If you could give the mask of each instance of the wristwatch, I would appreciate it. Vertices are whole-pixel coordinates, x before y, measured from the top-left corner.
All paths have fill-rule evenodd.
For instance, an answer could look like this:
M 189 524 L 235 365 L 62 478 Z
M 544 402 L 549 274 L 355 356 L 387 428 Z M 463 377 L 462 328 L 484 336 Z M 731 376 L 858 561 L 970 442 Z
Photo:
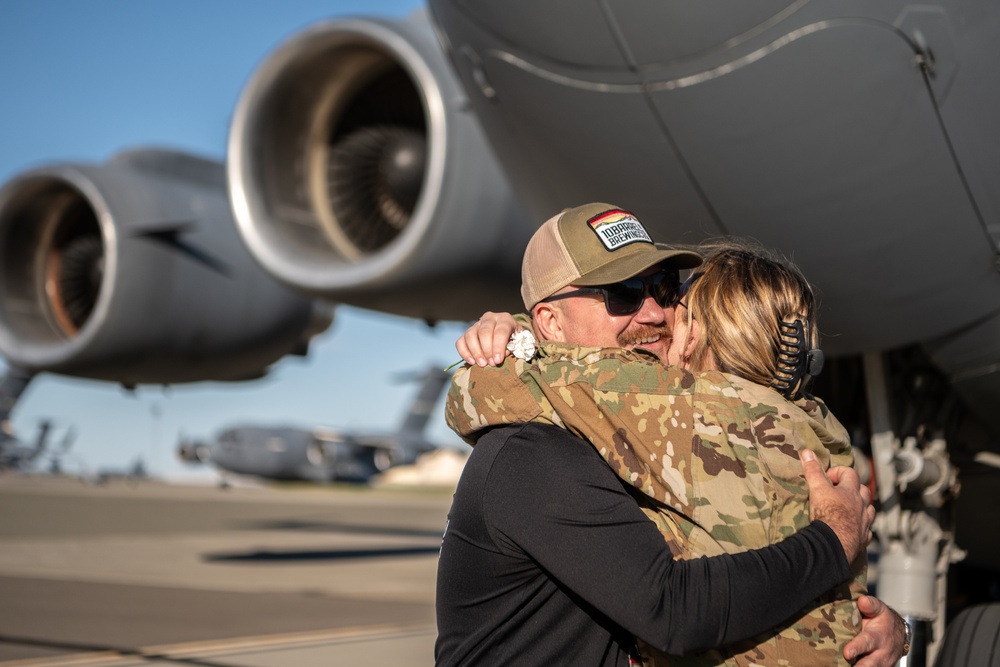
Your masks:
M 912 637 L 912 630 L 908 621 L 904 618 L 900 617 L 904 626 L 904 640 L 902 653 L 902 657 L 906 657 L 911 649 Z

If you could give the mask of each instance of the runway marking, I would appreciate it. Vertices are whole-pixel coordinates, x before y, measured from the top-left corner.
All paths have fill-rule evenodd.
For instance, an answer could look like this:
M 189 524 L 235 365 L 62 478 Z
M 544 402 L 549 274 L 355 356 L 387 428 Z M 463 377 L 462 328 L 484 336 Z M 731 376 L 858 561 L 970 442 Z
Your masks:
M 436 632 L 436 628 L 425 624 L 401 625 L 386 625 L 360 626 L 314 631 L 308 631 L 255 636 L 222 640 L 213 640 L 165 645 L 156 645 L 139 648 L 139 652 L 145 656 L 191 657 L 189 656 L 241 652 L 247 650 L 317 643 L 373 637 L 383 635 L 398 635 L 421 634 L 425 632 Z M 0 663 L 0 667 L 9 667 L 4 663 Z
M 4 667 L 54 667 L 107 666 L 127 664 L 136 660 L 137 656 L 125 656 L 113 651 L 101 651 L 42 658 L 6 661 L 0 661 L 0 665 Z
M 423 624 L 399 625 L 383 625 L 360 626 L 314 631 L 308 631 L 215 640 L 146 646 L 137 648 L 134 652 L 100 651 L 30 659 L 7 661 L 0 661 L 0 667 L 111 667 L 137 664 L 155 660 L 170 661 L 240 653 L 257 650 L 295 647 L 379 637 L 387 638 L 436 633 L 436 626 Z

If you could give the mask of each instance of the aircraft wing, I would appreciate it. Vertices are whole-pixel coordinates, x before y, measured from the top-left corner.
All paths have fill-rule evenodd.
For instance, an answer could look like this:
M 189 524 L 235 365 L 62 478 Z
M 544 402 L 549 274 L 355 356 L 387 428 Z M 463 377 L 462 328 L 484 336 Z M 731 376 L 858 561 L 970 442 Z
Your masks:
M 473 319 L 485 310 L 517 310 L 521 250 L 535 228 L 516 200 L 436 39 L 425 11 L 403 20 L 357 18 L 317 23 L 278 48 L 254 73 L 234 110 L 227 167 L 175 151 L 142 148 L 126 151 L 105 164 L 57 164 L 19 174 L 0 189 L 0 354 L 31 373 L 46 371 L 134 384 L 249 379 L 264 374 L 269 365 L 286 354 L 304 354 L 311 337 L 329 326 L 333 304 L 344 303 L 429 321 Z
M 403 20 L 358 18 L 316 23 L 275 50 L 253 74 L 234 111 L 226 170 L 189 157 L 139 149 L 103 165 L 59 165 L 17 176 L 0 191 L 0 354 L 29 372 L 50 371 L 135 383 L 253 378 L 281 355 L 305 350 L 309 337 L 330 321 L 316 309 L 316 298 L 435 321 L 473 318 L 485 310 L 520 310 L 516 287 L 521 250 L 536 225 L 563 207 L 600 199 L 629 207 L 664 241 L 693 242 L 721 234 L 748 235 L 790 254 L 820 290 L 825 350 L 841 356 L 916 346 L 996 433 L 1000 428 L 1000 330 L 1000 185 L 1000 149 L 993 120 L 1000 112 L 1000 87 L 992 69 L 1000 50 L 1000 9 L 986 0 L 911 5 L 901 0 L 862 6 L 847 0 L 743 3 L 610 2 L 549 4 L 430 1 L 430 9 Z M 238 304 L 261 291 L 275 295 L 248 328 Z

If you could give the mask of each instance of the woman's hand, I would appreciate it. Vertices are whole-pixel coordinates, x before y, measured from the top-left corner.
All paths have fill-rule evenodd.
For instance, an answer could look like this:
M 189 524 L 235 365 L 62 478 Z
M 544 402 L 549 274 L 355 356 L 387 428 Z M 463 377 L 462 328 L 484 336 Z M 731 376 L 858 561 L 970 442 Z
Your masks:
M 507 345 L 513 333 L 521 328 L 517 324 L 510 313 L 501 313 L 487 312 L 462 335 L 456 342 L 456 349 L 464 361 L 470 365 L 478 365 L 483 368 L 488 365 L 495 366 L 500 364 L 507 353 Z

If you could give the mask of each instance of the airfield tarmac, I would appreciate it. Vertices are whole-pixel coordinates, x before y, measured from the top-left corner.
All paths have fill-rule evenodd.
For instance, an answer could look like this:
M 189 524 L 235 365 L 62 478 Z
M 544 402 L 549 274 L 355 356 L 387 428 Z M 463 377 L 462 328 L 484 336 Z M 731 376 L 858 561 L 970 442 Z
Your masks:
M 433 665 L 435 579 L 438 549 L 451 499 L 451 490 L 381 490 L 327 487 L 243 488 L 184 487 L 148 481 L 132 485 L 118 479 L 99 487 L 68 478 L 0 476 L 0 667 L 88 667 L 144 665 L 191 665 L 207 667 L 257 667 L 355 664 L 418 667 Z

